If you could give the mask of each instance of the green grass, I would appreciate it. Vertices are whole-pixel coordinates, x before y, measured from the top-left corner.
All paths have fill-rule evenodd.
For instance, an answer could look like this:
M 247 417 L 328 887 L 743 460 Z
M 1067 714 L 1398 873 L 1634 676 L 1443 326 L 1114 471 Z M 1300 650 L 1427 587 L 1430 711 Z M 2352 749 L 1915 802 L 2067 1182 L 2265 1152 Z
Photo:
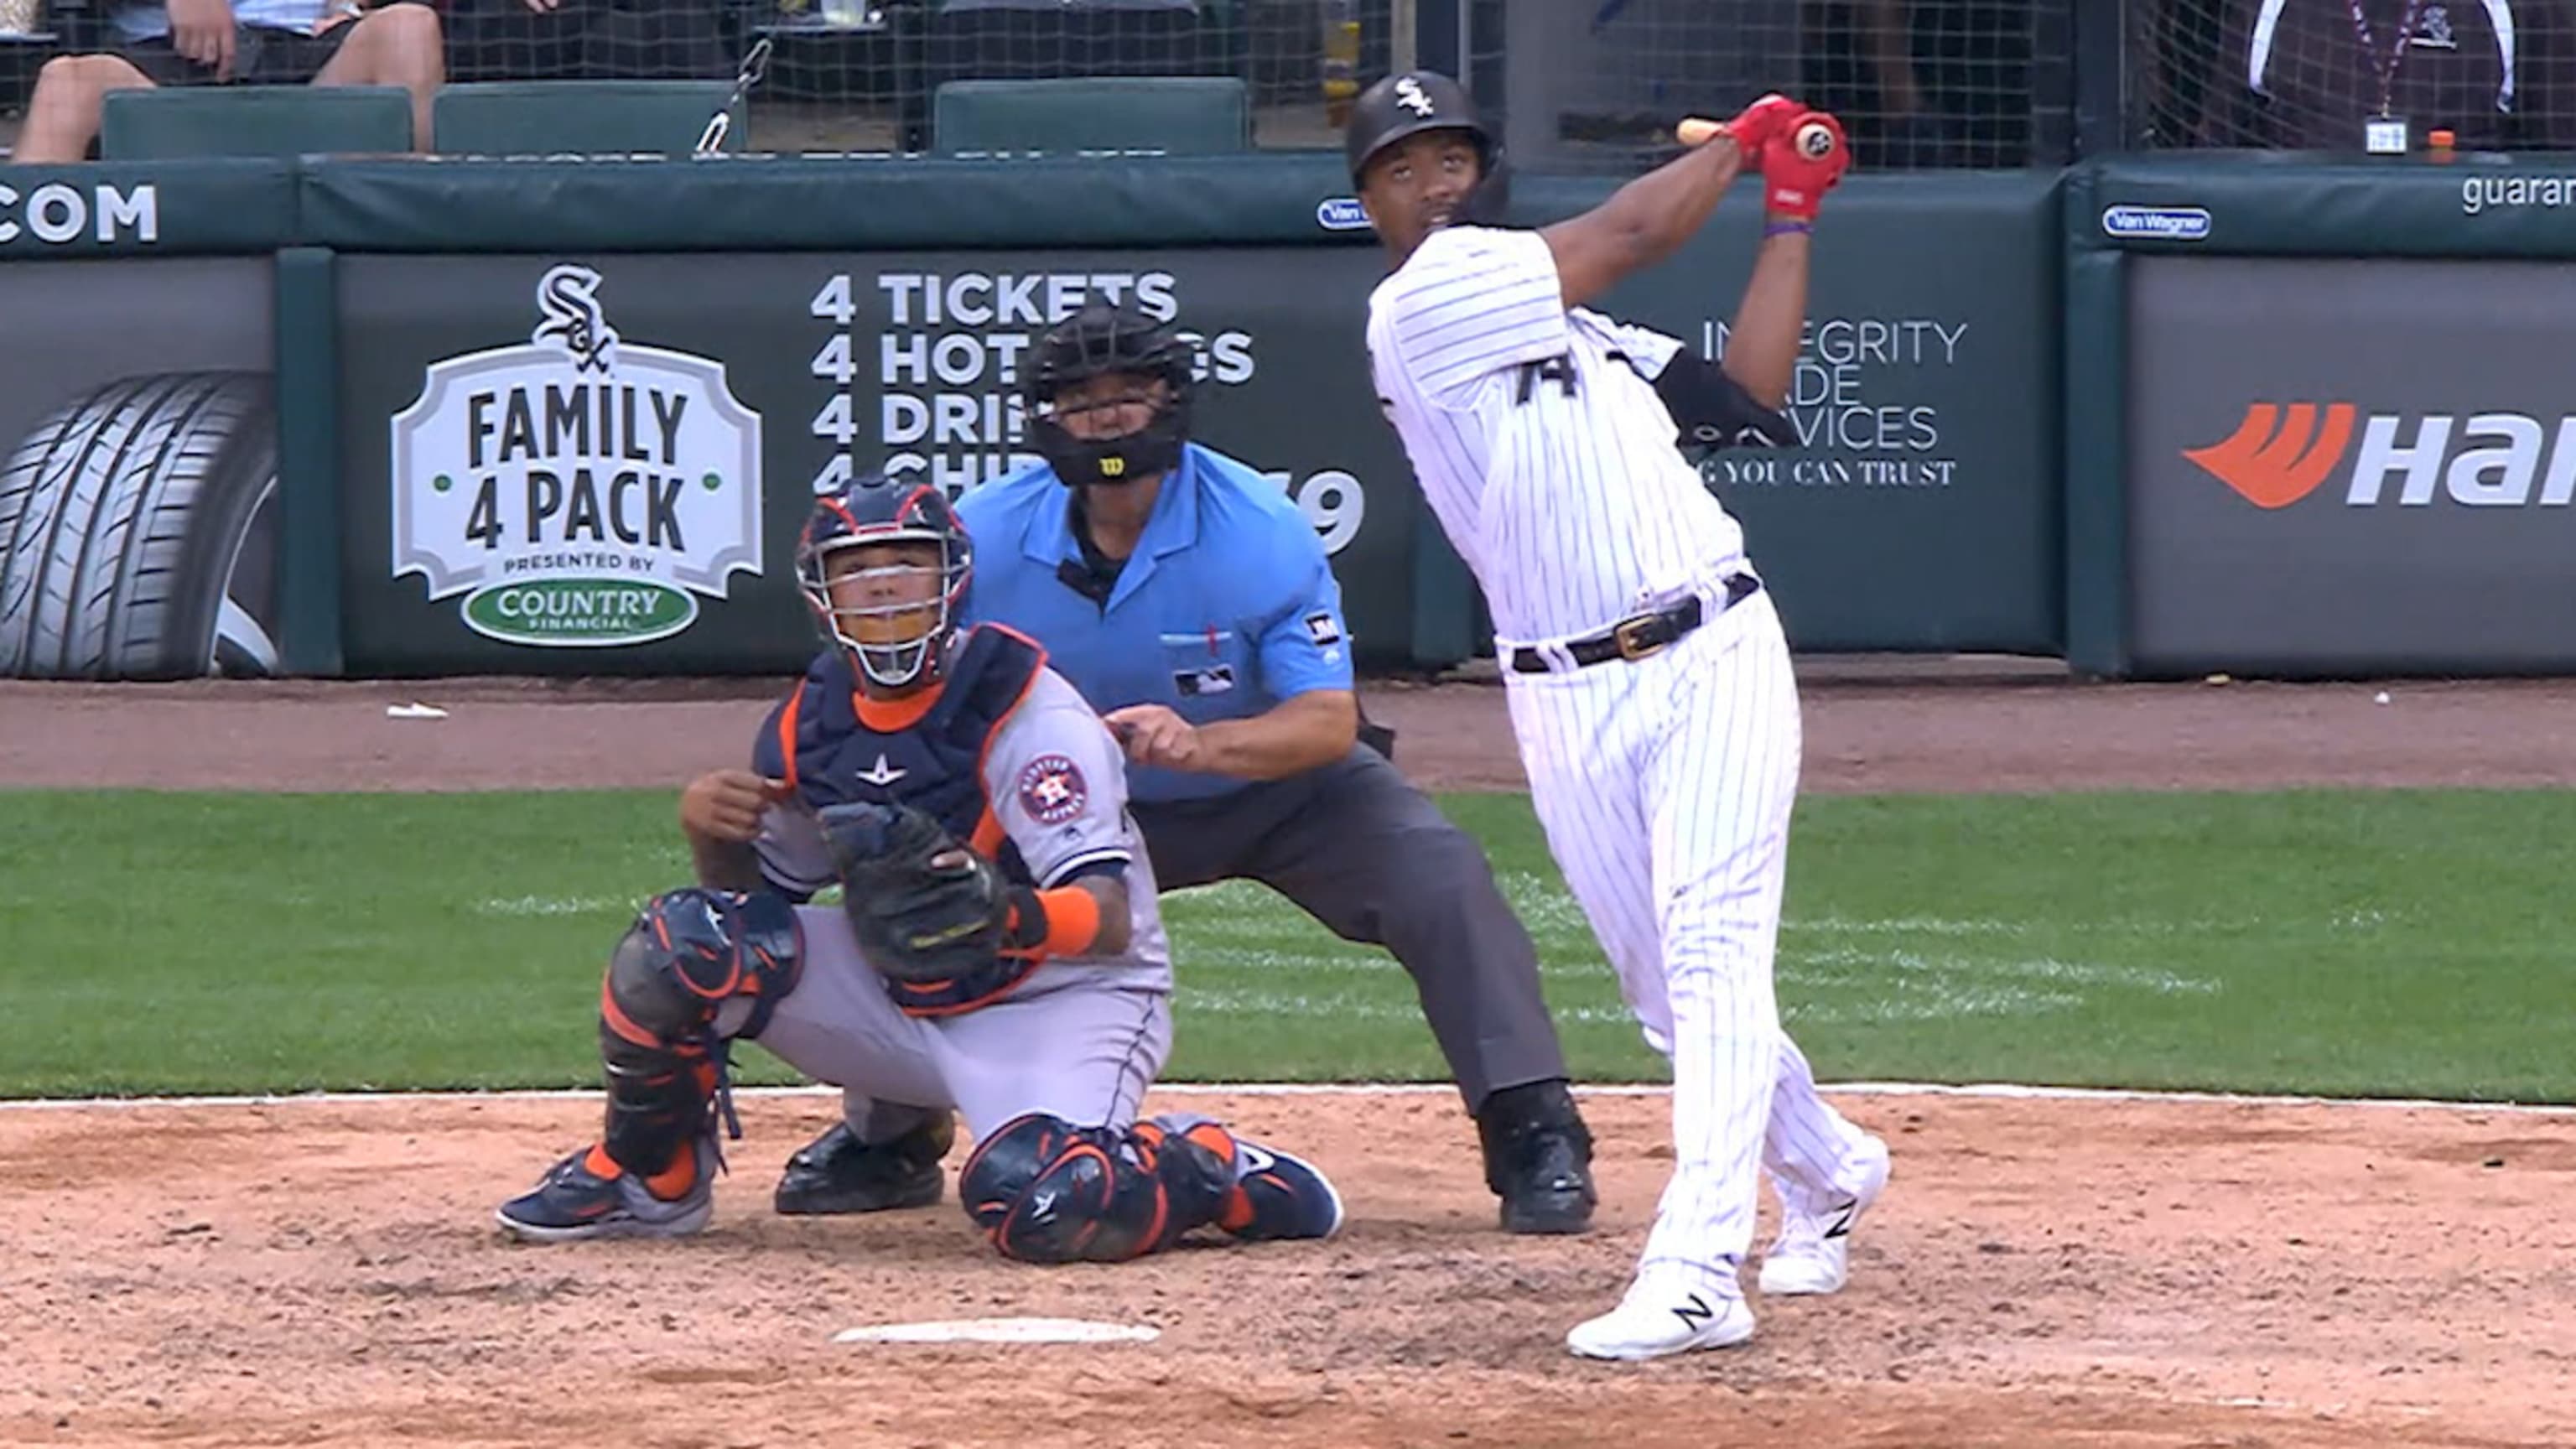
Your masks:
M 1982 1081 L 2576 1101 L 2576 1056 L 2565 1044 L 2576 973 L 2557 902 L 2576 876 L 2576 795 L 2554 791 L 1811 798 L 1799 807 L 1778 978 L 1788 1022 L 1827 1080 Z M 667 792 L 342 796 L 33 792 L 0 795 L 0 999 L 8 1006 L 0 1095 L 592 1085 L 597 971 L 634 902 L 688 874 Z M 1382 953 L 1345 946 L 1258 886 L 1230 885 L 1169 898 L 1181 986 L 1173 1079 L 1445 1080 L 1406 976 Z M 1546 988 L 1580 1078 L 1661 1080 L 1519 797 L 1444 801 L 1487 845 L 1547 964 Z M 774 1060 L 750 1051 L 746 1080 L 793 1080 Z

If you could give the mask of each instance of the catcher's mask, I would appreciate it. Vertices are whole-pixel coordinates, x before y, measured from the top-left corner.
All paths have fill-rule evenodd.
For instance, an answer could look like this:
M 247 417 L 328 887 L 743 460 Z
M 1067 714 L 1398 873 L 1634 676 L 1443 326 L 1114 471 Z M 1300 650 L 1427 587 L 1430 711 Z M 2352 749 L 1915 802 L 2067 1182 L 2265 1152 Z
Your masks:
M 1479 163 L 1478 180 L 1454 212 L 1453 221 L 1466 225 L 1502 226 L 1509 204 L 1510 170 L 1500 142 L 1481 117 L 1472 99 L 1457 81 L 1436 71 L 1416 70 L 1383 77 L 1354 101 L 1346 129 L 1346 159 L 1354 187 L 1361 187 L 1370 162 L 1394 144 L 1425 132 L 1451 130 L 1466 133 L 1475 147 Z
M 800 589 L 825 639 L 848 652 L 866 679 L 885 688 L 900 689 L 933 681 L 940 673 L 972 573 L 972 542 L 942 490 L 931 484 L 870 474 L 818 499 L 798 539 L 796 565 Z M 885 545 L 913 545 L 932 555 L 924 562 L 878 559 L 859 569 L 837 562 L 862 549 Z M 917 619 L 921 627 L 907 632 L 904 624 Z
M 1178 465 L 1189 431 L 1194 348 L 1168 325 L 1154 322 L 1131 299 L 1115 304 L 1095 298 L 1043 336 L 1029 361 L 1026 394 L 1028 423 L 1035 447 L 1063 483 L 1076 487 L 1118 485 L 1169 472 Z M 1119 426 L 1120 412 L 1139 407 L 1150 409 L 1140 426 Z M 1077 413 L 1086 421 L 1068 429 L 1067 418 Z

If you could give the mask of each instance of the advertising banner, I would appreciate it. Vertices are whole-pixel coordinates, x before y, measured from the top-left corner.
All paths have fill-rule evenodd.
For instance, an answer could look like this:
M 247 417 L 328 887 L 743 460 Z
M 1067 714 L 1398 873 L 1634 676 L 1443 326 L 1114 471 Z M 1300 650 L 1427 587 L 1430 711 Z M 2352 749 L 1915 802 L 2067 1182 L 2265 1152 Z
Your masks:
M 270 250 L 290 243 L 298 218 L 294 161 L 226 158 L 167 162 L 90 163 L 77 166 L 12 166 L 0 171 L 0 261 L 60 260 L 112 255 L 161 257 Z
M 1219 250 L 534 256 L 343 257 L 339 270 L 345 651 L 352 672 L 780 672 L 808 658 L 816 641 L 793 584 L 793 543 L 815 493 L 868 469 L 912 470 L 956 494 L 1035 459 L 1024 436 L 1018 370 L 1037 336 L 1092 295 L 1132 295 L 1151 316 L 1175 320 L 1198 347 L 1196 437 L 1261 469 L 1304 508 L 1333 560 L 1362 662 L 1398 662 L 1411 641 L 1413 508 L 1400 448 L 1374 406 L 1361 337 L 1366 295 L 1379 273 L 1373 255 L 1353 248 Z
M 2063 647 L 2057 315 L 2060 258 L 2053 177 L 1983 177 L 1838 189 L 1814 241 L 1807 318 L 1786 410 L 1798 444 L 1779 450 L 1723 450 L 1708 457 L 1702 477 L 1745 526 L 1750 557 L 1778 596 L 1790 641 L 1801 650 L 1972 650 L 2050 654 Z M 1603 311 L 1681 338 L 1698 356 L 1722 359 L 1759 241 L 1757 190 L 1748 184 L 1676 257 L 1624 284 L 1600 304 Z
M 30 262 L 0 266 L 0 309 L 8 345 L 0 347 L 0 678 L 135 679 L 273 673 L 278 665 L 274 556 L 278 470 L 273 381 L 273 265 L 265 258 Z
M 2558 670 L 2576 662 L 2576 408 L 2566 386 L 2566 338 L 2576 326 L 2576 283 L 2562 263 L 2522 262 L 2140 257 L 2131 260 L 2127 423 L 2131 649 L 2139 670 L 2304 673 Z
M 2565 257 L 2569 248 L 2569 214 L 2576 206 L 2576 168 L 2566 157 L 2535 153 L 2516 157 L 2510 168 L 2493 160 L 2330 159 L 2259 154 L 2222 160 L 2202 152 L 2120 154 L 2084 164 L 2069 177 L 2068 239 L 2079 248 L 2174 254 L 2210 253 L 2376 257 Z

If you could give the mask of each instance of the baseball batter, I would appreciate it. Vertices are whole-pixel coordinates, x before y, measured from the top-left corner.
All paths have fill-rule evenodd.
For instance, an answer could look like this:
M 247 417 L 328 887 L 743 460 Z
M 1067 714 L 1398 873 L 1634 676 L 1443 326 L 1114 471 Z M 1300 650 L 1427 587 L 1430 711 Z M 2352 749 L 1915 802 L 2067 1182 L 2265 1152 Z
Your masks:
M 1483 588 L 1536 809 L 1557 863 L 1599 938 L 1649 1042 L 1673 1060 L 1675 1166 L 1632 1284 L 1617 1307 L 1572 1329 L 1566 1343 L 1579 1356 L 1632 1360 L 1744 1342 L 1755 1328 L 1740 1283 L 1766 1164 L 1783 1198 L 1783 1226 L 1760 1275 L 1766 1294 L 1834 1292 L 1847 1277 L 1848 1233 L 1888 1178 L 1886 1147 L 1822 1102 L 1805 1059 L 1780 1029 L 1771 975 L 1802 730 L 1785 636 L 1733 519 L 1704 486 L 1682 445 L 1786 441 L 1783 403 L 1804 325 L 1807 241 L 1819 200 L 1847 163 L 1838 125 L 1781 97 L 1764 97 L 1704 146 L 1628 185 L 1592 212 L 1538 231 L 1500 229 L 1500 151 L 1456 82 L 1418 70 L 1384 79 L 1356 103 L 1347 141 L 1354 184 L 1397 268 L 1373 293 L 1367 339 L 1377 390 L 1436 516 Z M 1580 305 L 1681 246 L 1748 163 L 1768 180 L 1767 234 L 1721 367 L 1684 357 L 1674 339 L 1612 321 Z
M 963 1118 L 975 1144 L 961 1171 L 959 1199 L 1003 1255 L 1032 1262 L 1118 1261 L 1158 1250 L 1202 1225 L 1248 1239 L 1329 1237 L 1344 1218 L 1339 1195 L 1312 1165 L 1192 1116 L 1137 1120 L 1141 1100 L 1169 1055 L 1171 970 L 1152 871 L 1127 810 L 1123 756 L 1100 719 L 1027 638 L 1000 627 L 954 627 L 972 572 L 971 542 L 938 488 L 865 477 L 818 501 L 796 550 L 800 586 L 829 645 L 755 735 L 752 771 L 717 771 L 691 784 L 681 806 L 701 885 L 654 897 L 613 952 L 600 999 L 608 1115 L 601 1141 L 558 1162 L 535 1189 L 499 1208 L 503 1227 L 533 1241 L 694 1234 L 710 1221 L 719 1107 L 732 1126 L 724 1066 L 730 1042 L 752 1038 L 800 1071 L 854 1093 Z M 841 906 L 799 905 L 837 882 Z

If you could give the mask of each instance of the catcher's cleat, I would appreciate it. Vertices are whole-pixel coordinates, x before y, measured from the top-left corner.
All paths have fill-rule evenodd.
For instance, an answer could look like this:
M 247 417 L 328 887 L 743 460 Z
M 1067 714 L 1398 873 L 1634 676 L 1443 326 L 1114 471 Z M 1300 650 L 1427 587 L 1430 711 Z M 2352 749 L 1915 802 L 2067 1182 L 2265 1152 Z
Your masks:
M 1588 1230 L 1598 1196 L 1590 1175 L 1591 1139 L 1565 1083 L 1558 1079 L 1502 1089 L 1492 1094 L 1477 1115 L 1488 1186 L 1499 1198 L 1502 1228 L 1516 1234 L 1578 1234 Z
M 864 1144 L 846 1123 L 838 1123 L 791 1157 L 773 1195 L 775 1211 L 783 1215 L 842 1215 L 924 1207 L 940 1201 L 946 1177 L 941 1162 L 954 1142 L 954 1118 L 942 1110 L 913 1130 L 882 1144 Z
M 1233 1134 L 1237 1180 L 1220 1213 L 1218 1225 L 1237 1239 L 1256 1241 L 1330 1238 L 1340 1229 L 1346 1217 L 1341 1196 L 1319 1170 L 1306 1160 Z
M 605 1176 L 595 1169 L 593 1149 L 580 1150 L 554 1164 L 536 1188 L 502 1205 L 495 1215 L 503 1228 L 525 1241 L 558 1242 L 620 1237 L 683 1237 L 702 1231 L 712 1217 L 712 1183 L 716 1164 L 713 1142 L 703 1139 L 693 1144 L 696 1171 L 687 1190 L 675 1199 L 658 1198 L 640 1178 L 598 1157 L 612 1172 Z

